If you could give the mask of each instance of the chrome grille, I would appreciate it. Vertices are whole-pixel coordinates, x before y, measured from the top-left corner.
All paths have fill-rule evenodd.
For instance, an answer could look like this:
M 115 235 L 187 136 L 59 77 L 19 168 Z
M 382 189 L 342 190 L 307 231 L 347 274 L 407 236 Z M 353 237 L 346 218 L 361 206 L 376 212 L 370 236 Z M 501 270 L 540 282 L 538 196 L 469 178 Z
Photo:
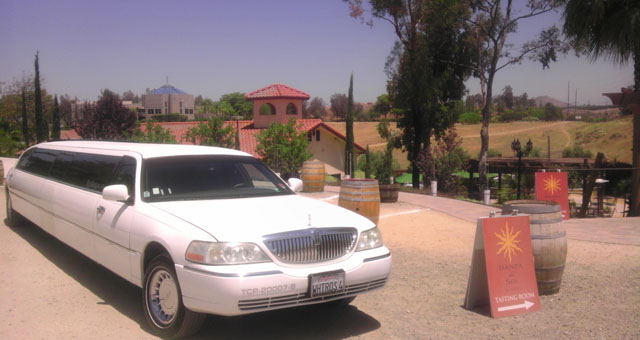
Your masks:
M 238 302 L 238 308 L 242 311 L 251 311 L 267 309 L 275 309 L 299 305 L 303 305 L 338 299 L 360 294 L 383 287 L 387 283 L 387 278 L 383 278 L 377 280 L 346 286 L 345 291 L 329 295 L 311 298 L 307 293 L 302 293 L 283 296 L 262 298 L 250 300 L 242 300 Z
M 298 264 L 323 262 L 338 258 L 347 254 L 354 248 L 357 237 L 357 230 L 354 228 L 325 228 L 321 229 L 313 228 L 308 229 L 276 234 L 269 235 L 264 238 L 264 243 L 273 255 L 281 261 L 285 263 Z

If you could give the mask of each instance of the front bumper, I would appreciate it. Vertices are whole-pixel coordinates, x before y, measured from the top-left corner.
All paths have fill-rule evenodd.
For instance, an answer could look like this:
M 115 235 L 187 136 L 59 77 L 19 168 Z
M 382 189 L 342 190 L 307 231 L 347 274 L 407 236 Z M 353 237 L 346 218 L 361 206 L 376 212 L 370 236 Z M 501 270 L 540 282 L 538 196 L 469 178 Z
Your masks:
M 392 259 L 390 252 L 385 246 L 375 249 L 354 253 L 347 259 L 324 265 L 285 267 L 270 263 L 254 267 L 240 266 L 188 266 L 175 265 L 182 292 L 183 303 L 188 309 L 198 312 L 230 316 L 325 302 L 361 294 L 384 286 L 389 276 Z M 331 295 L 311 298 L 308 293 L 308 276 L 314 274 L 334 271 L 345 270 L 345 291 Z M 245 272 L 249 268 L 261 270 Z

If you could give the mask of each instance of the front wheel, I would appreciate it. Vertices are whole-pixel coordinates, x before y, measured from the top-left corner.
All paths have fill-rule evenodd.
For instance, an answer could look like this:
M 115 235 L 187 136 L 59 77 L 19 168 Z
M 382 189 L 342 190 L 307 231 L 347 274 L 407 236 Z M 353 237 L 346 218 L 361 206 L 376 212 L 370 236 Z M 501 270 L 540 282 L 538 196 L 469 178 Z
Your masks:
M 206 315 L 188 310 L 182 303 L 182 297 L 179 284 L 173 263 L 167 255 L 159 255 L 152 260 L 146 270 L 143 289 L 143 306 L 146 319 L 154 332 L 164 338 L 178 338 L 187 336 L 196 333 L 201 327 L 205 319 Z

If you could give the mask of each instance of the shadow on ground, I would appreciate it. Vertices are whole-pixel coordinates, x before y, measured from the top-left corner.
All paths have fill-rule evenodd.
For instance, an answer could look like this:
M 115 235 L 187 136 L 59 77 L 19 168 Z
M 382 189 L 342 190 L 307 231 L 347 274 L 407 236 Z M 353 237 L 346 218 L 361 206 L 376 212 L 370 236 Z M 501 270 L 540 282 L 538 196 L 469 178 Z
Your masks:
M 353 306 L 331 308 L 321 305 L 315 305 L 234 317 L 209 316 L 202 330 L 190 339 L 341 339 L 366 333 L 379 328 L 380 322 Z M 104 301 L 98 303 L 109 305 L 119 312 L 138 323 L 144 331 L 151 333 L 146 324 L 142 309 L 141 296 L 141 289 L 116 275 L 29 222 L 23 222 L 17 227 L 10 228 L 59 268 Z

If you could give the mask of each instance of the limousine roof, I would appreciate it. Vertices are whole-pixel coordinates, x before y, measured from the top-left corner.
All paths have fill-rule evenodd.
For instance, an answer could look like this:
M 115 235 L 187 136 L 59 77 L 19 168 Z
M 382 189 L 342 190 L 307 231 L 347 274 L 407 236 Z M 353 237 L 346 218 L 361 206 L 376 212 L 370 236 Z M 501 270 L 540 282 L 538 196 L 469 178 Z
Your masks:
M 108 150 L 117 151 L 126 151 L 139 153 L 144 158 L 150 158 L 185 155 L 225 155 L 252 156 L 247 153 L 231 149 L 217 147 L 174 144 L 160 144 L 142 143 L 120 142 L 98 141 L 57 141 L 38 144 L 37 147 L 61 149 L 82 152 L 83 150 L 88 151 Z

